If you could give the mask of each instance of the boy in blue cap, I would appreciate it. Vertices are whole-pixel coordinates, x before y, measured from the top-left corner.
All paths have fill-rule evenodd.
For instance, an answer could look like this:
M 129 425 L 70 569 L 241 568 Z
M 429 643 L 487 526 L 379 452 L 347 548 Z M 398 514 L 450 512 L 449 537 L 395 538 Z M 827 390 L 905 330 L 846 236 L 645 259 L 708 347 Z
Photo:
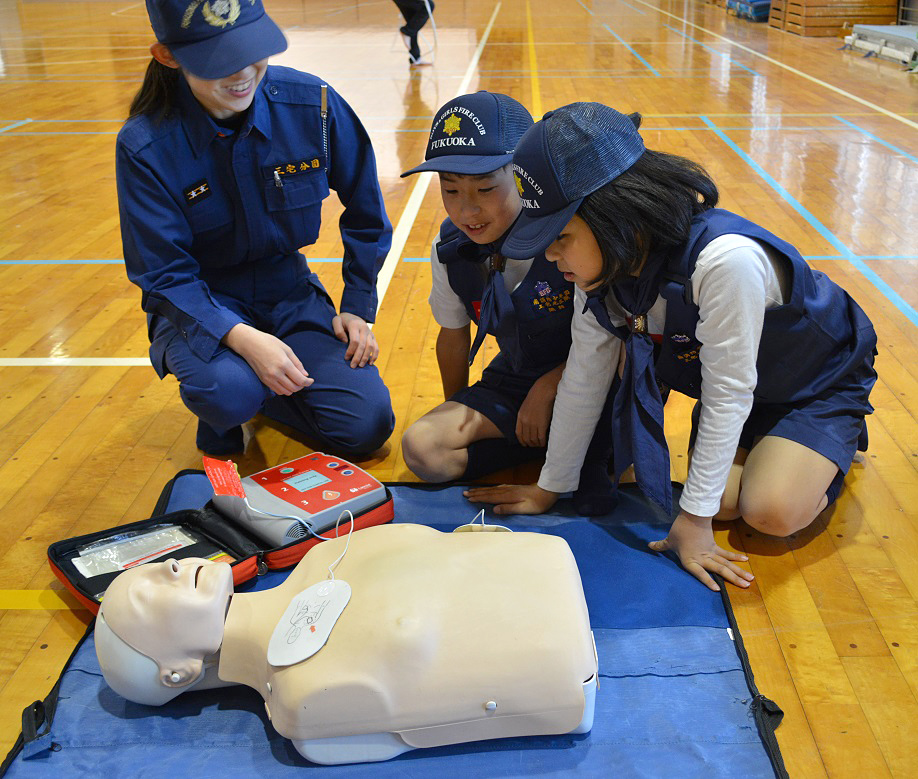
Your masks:
M 268 57 L 286 49 L 286 40 L 259 0 L 201 3 L 197 0 L 147 0 L 147 9 L 157 41 L 151 47 L 152 60 L 116 144 L 116 169 L 124 255 L 128 277 L 142 289 L 142 306 L 149 319 L 152 364 L 161 378 L 170 372 L 177 377 L 183 402 L 198 418 L 197 446 L 211 455 L 243 450 L 242 424 L 260 410 L 319 441 L 323 448 L 355 456 L 379 448 L 395 426 L 389 395 L 374 365 L 379 350 L 368 324 L 376 315 L 376 275 L 392 240 L 378 183 L 374 155 L 368 136 L 350 107 L 318 77 L 267 64 Z M 298 250 L 315 242 L 319 232 L 321 204 L 332 188 L 346 207 L 341 218 L 344 288 L 340 314 Z
M 424 480 L 434 482 L 473 478 L 541 456 L 546 445 L 554 400 L 570 344 L 573 285 L 539 252 L 526 259 L 505 261 L 501 253 L 502 241 L 522 209 L 519 184 L 510 166 L 513 149 L 533 119 L 522 105 L 506 95 L 483 91 L 455 98 L 437 112 L 431 129 L 425 162 L 401 175 L 405 176 L 424 171 L 437 171 L 447 216 L 433 245 L 431 257 L 432 289 L 429 300 L 434 318 L 440 326 L 436 351 L 446 401 L 420 418 L 406 432 L 402 440 L 403 456 L 410 469 Z M 587 459 L 597 473 L 583 482 L 577 498 L 583 513 L 601 513 L 611 508 L 611 485 L 605 473 L 608 452 Z M 481 380 L 468 387 L 469 368 L 487 332 L 495 336 L 501 351 L 484 370 Z M 477 323 L 477 335 L 472 343 L 470 322 Z

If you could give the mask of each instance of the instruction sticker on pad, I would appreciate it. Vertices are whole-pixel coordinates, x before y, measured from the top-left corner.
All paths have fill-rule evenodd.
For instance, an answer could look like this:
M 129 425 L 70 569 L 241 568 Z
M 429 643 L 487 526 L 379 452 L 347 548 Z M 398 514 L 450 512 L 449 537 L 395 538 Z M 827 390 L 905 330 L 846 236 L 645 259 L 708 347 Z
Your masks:
M 336 579 L 318 582 L 294 596 L 275 628 L 268 646 L 267 659 L 272 666 L 289 666 L 307 659 L 318 652 L 326 643 L 331 632 L 349 601 L 352 589 L 347 582 Z
M 237 469 L 233 461 L 224 461 L 204 456 L 202 460 L 206 474 L 214 490 L 215 495 L 226 495 L 244 499 L 246 494 Z

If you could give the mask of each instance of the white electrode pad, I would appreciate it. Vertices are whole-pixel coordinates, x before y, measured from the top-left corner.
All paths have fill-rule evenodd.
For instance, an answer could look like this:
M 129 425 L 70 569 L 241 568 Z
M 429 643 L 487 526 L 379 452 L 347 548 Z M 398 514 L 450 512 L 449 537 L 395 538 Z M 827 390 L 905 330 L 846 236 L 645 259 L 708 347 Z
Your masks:
M 349 601 L 352 589 L 344 580 L 336 579 L 318 582 L 294 596 L 274 630 L 268 646 L 267 659 L 272 666 L 289 666 L 311 657 L 325 645 L 331 632 Z

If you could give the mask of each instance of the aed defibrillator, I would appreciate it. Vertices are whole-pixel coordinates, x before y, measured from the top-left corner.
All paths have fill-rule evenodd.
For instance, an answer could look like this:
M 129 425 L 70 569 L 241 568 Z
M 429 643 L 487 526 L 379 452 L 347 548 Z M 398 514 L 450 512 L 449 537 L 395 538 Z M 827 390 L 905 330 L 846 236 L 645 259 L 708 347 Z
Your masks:
M 387 498 L 386 488 L 370 474 L 341 458 L 316 452 L 245 477 L 240 479 L 233 463 L 204 457 L 205 471 L 214 488 L 213 503 L 217 510 L 231 518 L 260 538 L 276 546 L 281 546 L 309 535 L 316 536 L 333 527 L 347 511 L 356 516 L 385 502 Z

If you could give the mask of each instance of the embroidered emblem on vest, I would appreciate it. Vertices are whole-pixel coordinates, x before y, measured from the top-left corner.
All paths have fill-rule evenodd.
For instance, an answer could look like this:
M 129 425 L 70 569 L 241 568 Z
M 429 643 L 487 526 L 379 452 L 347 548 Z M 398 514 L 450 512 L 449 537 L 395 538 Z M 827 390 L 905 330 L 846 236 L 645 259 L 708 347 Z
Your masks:
M 671 336 L 671 340 L 677 343 L 683 344 L 688 343 L 692 340 L 688 335 L 676 333 Z
M 535 290 L 540 297 L 544 297 L 552 292 L 550 285 L 545 281 L 537 281 L 534 286 Z

